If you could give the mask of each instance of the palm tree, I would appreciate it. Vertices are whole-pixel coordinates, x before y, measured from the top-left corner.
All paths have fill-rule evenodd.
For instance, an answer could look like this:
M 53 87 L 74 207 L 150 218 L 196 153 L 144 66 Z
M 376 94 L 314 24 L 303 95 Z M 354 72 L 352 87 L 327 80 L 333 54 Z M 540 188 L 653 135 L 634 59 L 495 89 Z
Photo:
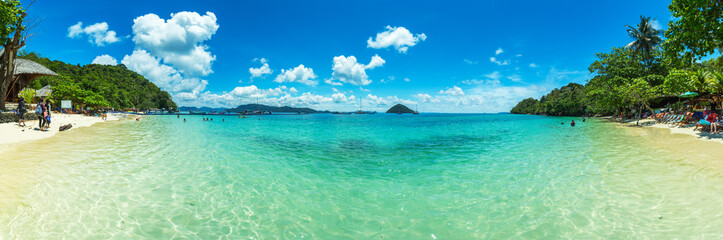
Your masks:
M 628 28 L 627 31 L 630 37 L 634 39 L 633 41 L 626 45 L 626 48 L 631 48 L 637 51 L 644 51 L 646 58 L 650 58 L 650 53 L 656 46 L 662 42 L 661 34 L 664 32 L 662 30 L 656 29 L 652 26 L 652 21 L 650 17 L 640 16 L 640 23 L 635 27 L 624 25 Z
M 723 74 L 720 72 L 711 71 L 707 71 L 704 76 L 705 80 L 705 84 L 708 90 L 712 93 L 723 93 Z

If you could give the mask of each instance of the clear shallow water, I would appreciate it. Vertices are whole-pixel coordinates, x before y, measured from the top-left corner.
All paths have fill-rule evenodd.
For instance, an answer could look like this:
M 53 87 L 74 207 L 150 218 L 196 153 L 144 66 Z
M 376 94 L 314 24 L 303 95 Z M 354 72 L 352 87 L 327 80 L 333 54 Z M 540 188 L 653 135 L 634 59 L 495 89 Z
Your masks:
M 141 122 L 129 121 L 79 129 L 48 139 L 18 146 L 0 161 L 0 235 L 6 238 L 137 238 L 262 239 L 474 239 L 483 238 L 558 239 L 723 238 L 723 161 L 712 143 L 702 143 L 683 137 L 672 137 L 655 130 L 627 129 L 594 120 L 573 127 L 559 124 L 567 118 L 507 115 L 393 115 L 379 114 L 362 116 L 314 115 L 290 116 L 266 116 L 242 119 L 214 116 L 214 122 L 201 122 L 201 116 L 186 116 L 186 123 L 173 116 L 145 117 Z

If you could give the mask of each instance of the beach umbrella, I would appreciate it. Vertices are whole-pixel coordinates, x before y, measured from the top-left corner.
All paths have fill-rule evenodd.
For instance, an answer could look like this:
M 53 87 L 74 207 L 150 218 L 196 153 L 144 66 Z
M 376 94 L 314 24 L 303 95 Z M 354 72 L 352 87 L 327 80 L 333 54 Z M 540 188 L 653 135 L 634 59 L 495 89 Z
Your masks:
M 680 97 L 684 97 L 685 98 L 698 96 L 700 94 L 693 92 L 687 92 L 685 93 L 680 95 Z

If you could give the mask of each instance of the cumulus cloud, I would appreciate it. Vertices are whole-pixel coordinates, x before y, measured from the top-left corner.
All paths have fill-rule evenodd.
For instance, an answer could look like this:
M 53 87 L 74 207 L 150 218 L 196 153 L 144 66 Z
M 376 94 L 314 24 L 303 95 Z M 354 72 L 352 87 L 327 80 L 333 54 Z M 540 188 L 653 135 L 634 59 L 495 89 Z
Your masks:
M 334 57 L 332 69 L 332 78 L 341 82 L 361 86 L 369 85 L 372 81 L 368 77 L 366 70 L 382 66 L 386 62 L 382 58 L 376 55 L 371 58 L 370 63 L 365 65 L 357 62 L 357 59 L 353 56 L 346 57 L 343 55 Z M 331 79 L 326 82 L 332 85 L 341 85 L 340 83 L 331 81 Z
M 179 71 L 172 67 L 161 63 L 159 59 L 153 56 L 148 52 L 144 50 L 136 50 L 130 55 L 126 55 L 121 62 L 129 69 L 142 75 L 162 89 L 171 92 L 175 97 L 179 97 L 187 100 L 196 98 L 209 82 L 196 78 L 184 78 Z
M 264 62 L 262 66 L 258 68 L 249 68 L 249 73 L 250 73 L 252 78 L 257 78 L 262 76 L 271 74 L 272 72 L 272 70 L 270 68 L 268 63 Z
M 132 28 L 134 35 L 133 40 L 137 46 L 150 52 L 152 55 L 160 57 L 164 63 L 169 64 L 176 68 L 185 75 L 192 76 L 204 76 L 212 73 L 211 66 L 216 57 L 208 51 L 208 46 L 202 44 L 205 40 L 210 40 L 219 28 L 215 14 L 211 12 L 201 15 L 195 12 L 178 12 L 180 13 L 171 14 L 171 18 L 167 20 L 161 18 L 155 14 L 147 14 L 134 19 L 134 24 Z
M 534 68 L 538 67 L 539 66 L 534 63 L 531 63 L 530 62 L 529 67 Z
M 409 47 L 415 46 L 418 42 L 426 40 L 427 36 L 423 33 L 419 34 L 413 34 L 407 29 L 403 27 L 396 27 L 386 26 L 386 31 L 378 33 L 374 39 L 371 36 L 367 41 L 367 47 L 376 49 L 385 48 L 392 46 L 401 53 L 406 53 Z
M 288 82 L 296 82 L 301 83 L 307 85 L 314 86 L 318 84 L 318 82 L 312 80 L 318 78 L 314 73 L 312 68 L 307 68 L 302 64 L 292 69 L 282 69 L 281 74 L 277 75 L 276 79 L 274 81 L 279 83 Z
M 424 94 L 421 93 L 413 95 L 413 97 L 415 97 L 422 103 L 439 103 L 440 101 L 439 99 L 435 98 L 428 94 Z
M 91 64 L 110 65 L 116 65 L 118 64 L 116 59 L 111 56 L 105 54 L 103 55 L 97 56 L 92 62 Z
M 407 78 L 402 79 L 406 82 L 410 82 L 411 80 L 408 78 Z
M 461 96 L 465 95 L 464 91 L 460 88 L 456 86 L 452 86 L 454 87 L 449 88 L 446 90 L 441 90 L 440 89 L 439 94 L 443 94 L 453 96 Z
M 471 65 L 478 64 L 479 61 L 471 61 L 473 60 L 464 59 L 464 62 Z
M 90 43 L 99 46 L 103 46 L 106 44 L 115 43 L 121 40 L 116 36 L 116 32 L 109 29 L 108 23 L 104 22 L 96 23 L 83 28 L 83 22 L 78 22 L 78 23 L 68 28 L 68 37 L 72 38 L 76 38 L 83 37 L 83 35 L 87 35 Z
M 495 55 L 498 55 L 504 52 L 504 51 L 501 47 L 499 48 L 495 51 Z
M 490 57 L 490 62 L 494 63 L 501 66 L 505 65 L 509 65 L 510 63 L 510 61 L 508 60 L 503 60 L 505 61 L 499 60 L 495 57 Z

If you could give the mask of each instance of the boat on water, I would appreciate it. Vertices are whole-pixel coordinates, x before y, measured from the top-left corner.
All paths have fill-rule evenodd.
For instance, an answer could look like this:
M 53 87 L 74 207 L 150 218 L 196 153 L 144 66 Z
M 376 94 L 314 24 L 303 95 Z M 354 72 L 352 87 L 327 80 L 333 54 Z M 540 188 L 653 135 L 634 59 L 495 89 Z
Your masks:
M 354 114 L 376 114 L 376 111 L 363 111 L 363 107 L 362 109 L 363 103 L 363 98 L 360 98 L 360 107 L 358 111 L 354 112 Z

